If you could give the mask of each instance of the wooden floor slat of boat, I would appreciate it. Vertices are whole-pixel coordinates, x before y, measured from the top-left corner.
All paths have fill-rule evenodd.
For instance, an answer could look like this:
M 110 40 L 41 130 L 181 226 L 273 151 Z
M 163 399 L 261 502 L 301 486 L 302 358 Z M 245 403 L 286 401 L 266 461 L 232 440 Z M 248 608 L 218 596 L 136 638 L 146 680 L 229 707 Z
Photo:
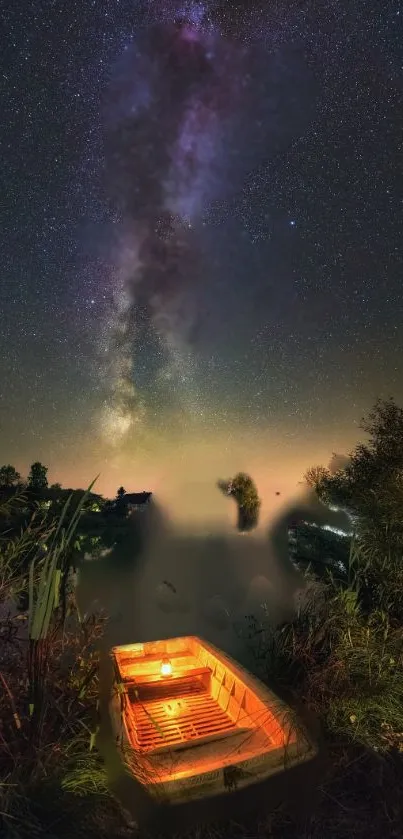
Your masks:
M 129 698 L 133 698 L 136 696 L 144 703 L 152 701 L 154 697 L 158 697 L 158 700 L 182 697 L 189 694 L 194 695 L 200 694 L 201 695 L 205 693 L 205 689 L 202 683 L 197 679 L 190 679 L 177 683 L 173 682 L 138 686 L 137 685 L 129 686 Z
M 209 693 L 199 685 L 194 685 L 193 689 L 173 696 L 132 703 L 132 709 L 134 714 L 139 746 L 142 751 L 160 751 L 192 744 L 199 740 L 214 739 L 230 733 L 237 727 L 230 718 L 219 706 Z

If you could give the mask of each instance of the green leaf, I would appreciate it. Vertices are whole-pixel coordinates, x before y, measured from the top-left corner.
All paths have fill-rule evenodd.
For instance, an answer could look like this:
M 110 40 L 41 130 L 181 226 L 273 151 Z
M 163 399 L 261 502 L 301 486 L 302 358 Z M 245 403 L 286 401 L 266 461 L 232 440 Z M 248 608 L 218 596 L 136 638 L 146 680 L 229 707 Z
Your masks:
M 57 608 L 59 605 L 60 590 L 61 574 L 61 569 L 57 569 L 55 570 L 54 579 L 54 608 Z
M 35 557 L 30 564 L 29 569 L 29 576 L 28 599 L 28 628 L 29 636 L 31 636 L 31 632 L 34 618 L 35 611 L 34 592 L 34 577 Z
M 97 735 L 99 731 L 99 727 L 98 725 L 94 732 L 91 732 L 89 750 L 92 751 L 95 745 Z

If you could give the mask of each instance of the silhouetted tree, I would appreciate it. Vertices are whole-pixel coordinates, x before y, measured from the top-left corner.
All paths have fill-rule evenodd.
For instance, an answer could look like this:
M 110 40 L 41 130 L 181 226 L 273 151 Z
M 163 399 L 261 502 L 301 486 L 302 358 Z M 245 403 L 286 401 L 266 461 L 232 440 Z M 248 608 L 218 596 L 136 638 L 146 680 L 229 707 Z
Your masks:
M 51 490 L 55 492 L 59 492 L 62 490 L 62 486 L 61 483 L 55 482 L 57 483 L 53 483 L 49 488 Z
M 397 406 L 394 400 L 391 398 L 387 400 L 378 400 L 368 418 L 363 420 L 360 427 L 369 435 L 368 443 L 361 443 L 356 446 L 344 468 L 332 474 L 324 468 L 319 487 L 320 494 L 323 499 L 347 508 L 354 514 L 360 515 L 371 511 L 379 517 L 380 505 L 387 500 L 387 507 L 391 504 L 390 491 L 400 489 L 403 479 L 403 409 Z
M 28 479 L 28 486 L 32 489 L 36 491 L 45 489 L 48 487 L 48 483 L 47 476 L 48 468 L 39 462 L 34 462 L 31 467 L 30 472 Z
M 320 490 L 322 482 L 330 475 L 329 470 L 322 466 L 319 465 L 310 467 L 305 473 L 304 477 L 304 481 L 308 486 L 313 488 L 317 490 Z
M 255 528 L 258 524 L 261 502 L 258 496 L 257 489 L 251 477 L 244 473 L 238 473 L 234 478 L 228 481 L 218 481 L 219 488 L 229 496 L 234 498 L 238 507 L 238 530 L 241 532 L 249 531 Z
M 5 487 L 9 488 L 19 483 L 21 479 L 20 475 L 12 465 L 8 464 L 0 467 L 0 487 Z
M 114 513 L 122 517 L 126 517 L 127 513 L 126 491 L 122 485 L 117 491 L 114 507 Z

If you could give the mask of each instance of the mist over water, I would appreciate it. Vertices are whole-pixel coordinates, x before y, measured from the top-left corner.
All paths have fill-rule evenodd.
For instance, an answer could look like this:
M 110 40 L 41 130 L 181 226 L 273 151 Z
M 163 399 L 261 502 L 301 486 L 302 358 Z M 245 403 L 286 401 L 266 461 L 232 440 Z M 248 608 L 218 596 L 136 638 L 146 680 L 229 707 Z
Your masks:
M 102 606 L 110 617 L 105 640 L 108 646 L 193 634 L 203 637 L 248 666 L 253 667 L 248 651 L 251 617 L 259 624 L 273 627 L 294 617 L 304 597 L 305 580 L 289 559 L 288 540 L 288 525 L 293 520 L 304 517 L 319 524 L 346 527 L 346 514 L 332 511 L 319 503 L 314 493 L 304 492 L 276 516 L 268 532 L 243 535 L 229 527 L 210 531 L 180 529 L 172 524 L 157 503 L 152 503 L 146 511 L 131 516 L 126 540 L 102 559 L 84 562 L 80 570 L 78 596 L 81 609 L 86 612 Z

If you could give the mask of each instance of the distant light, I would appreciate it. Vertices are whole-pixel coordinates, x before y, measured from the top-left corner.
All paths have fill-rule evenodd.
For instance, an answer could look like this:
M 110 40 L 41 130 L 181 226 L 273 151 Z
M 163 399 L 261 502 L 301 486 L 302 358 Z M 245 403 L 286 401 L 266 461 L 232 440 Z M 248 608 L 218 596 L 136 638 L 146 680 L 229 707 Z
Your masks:
M 352 532 L 338 528 L 326 524 L 321 526 L 323 530 L 335 533 L 336 535 L 345 536 L 351 536 Z
M 294 227 L 296 226 L 296 222 L 295 220 L 291 220 L 290 222 L 290 226 Z

